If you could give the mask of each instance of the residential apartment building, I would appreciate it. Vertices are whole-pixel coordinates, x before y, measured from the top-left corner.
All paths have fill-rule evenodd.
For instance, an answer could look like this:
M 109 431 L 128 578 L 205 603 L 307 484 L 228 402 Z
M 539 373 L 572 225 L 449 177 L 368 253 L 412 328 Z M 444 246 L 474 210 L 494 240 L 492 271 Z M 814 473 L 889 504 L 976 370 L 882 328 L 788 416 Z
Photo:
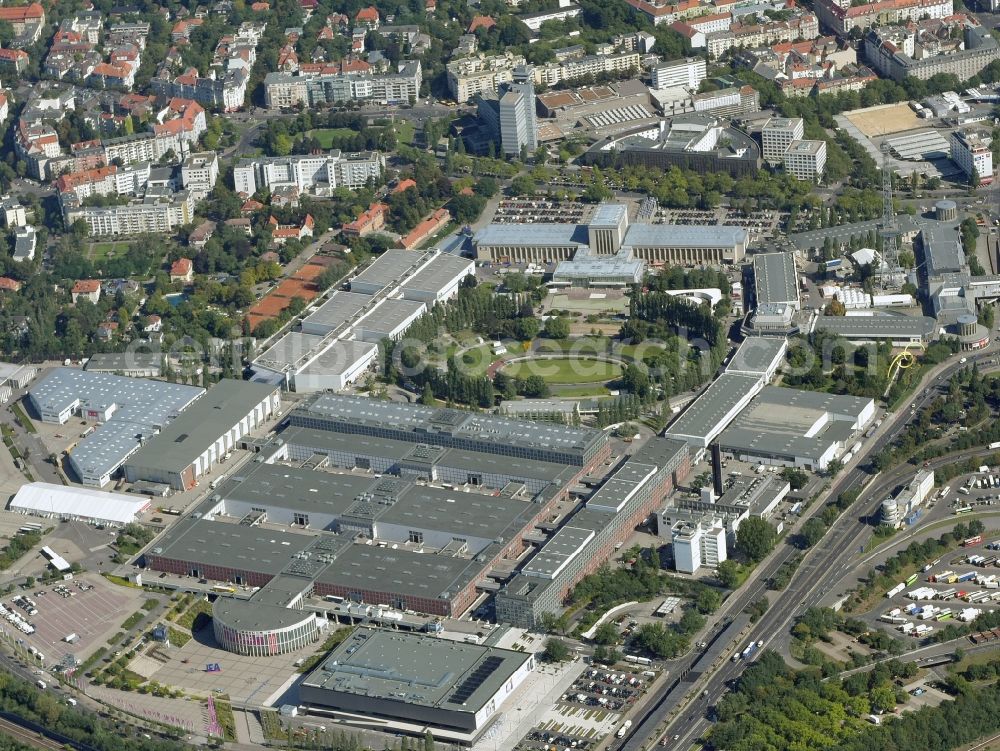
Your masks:
M 534 71 L 534 79 L 536 84 L 549 86 L 557 84 L 562 81 L 578 79 L 587 76 L 597 76 L 602 74 L 615 73 L 639 72 L 641 68 L 641 55 L 637 52 L 622 52 L 609 55 L 588 55 L 578 59 L 566 61 L 562 63 L 536 67 Z
M 730 117 L 760 110 L 759 92 L 749 86 L 744 86 L 740 88 L 730 88 L 697 94 L 692 97 L 694 111 L 698 113 L 705 113 L 720 117 Z
M 819 21 L 814 13 L 800 13 L 795 17 L 785 21 L 775 21 L 767 23 L 748 23 L 734 22 L 724 30 L 705 33 L 705 46 L 710 56 L 717 58 L 729 50 L 740 47 L 752 47 L 800 39 L 811 39 L 819 35 Z
M 199 201 L 207 197 L 214 187 L 217 181 L 219 173 L 219 166 L 218 155 L 214 152 L 196 152 L 188 155 L 182 163 L 181 168 L 181 178 L 183 187 L 191 193 L 193 200 Z
M 119 166 L 114 164 L 89 170 L 61 175 L 53 183 L 61 199 L 72 195 L 76 201 L 82 201 L 89 196 L 130 195 L 139 195 L 148 183 L 150 172 L 150 162 Z
M 976 25 L 969 19 L 960 16 L 955 20 L 926 20 L 915 24 L 870 28 L 864 37 L 864 54 L 870 65 L 882 76 L 900 82 L 907 78 L 927 79 L 938 74 L 952 74 L 964 81 L 978 74 L 992 62 L 1000 58 L 1000 45 L 987 28 Z
M 419 97 L 422 83 L 422 69 L 419 61 L 402 61 L 395 72 L 376 74 L 368 72 L 343 72 L 342 66 L 331 66 L 334 70 L 319 72 L 299 71 L 295 73 L 272 72 L 267 75 L 264 81 L 266 105 L 271 108 L 287 108 L 300 105 L 309 106 L 348 101 L 370 101 L 383 104 L 405 104 Z
M 707 76 L 707 65 L 705 60 L 700 58 L 687 58 L 687 59 L 668 62 L 652 68 L 652 84 L 654 89 L 664 89 L 676 87 L 681 87 L 696 90 L 700 84 Z
M 500 84 L 512 82 L 515 67 L 526 65 L 525 57 L 508 52 L 502 55 L 490 56 L 481 55 L 460 59 L 447 64 L 447 77 L 449 89 L 456 101 L 465 102 L 480 94 L 499 91 Z M 537 77 L 540 69 L 536 69 L 536 83 L 543 83 Z
M 385 167 L 385 157 L 379 152 L 342 153 L 336 149 L 327 154 L 249 159 L 243 159 L 233 169 L 234 188 L 237 192 L 252 195 L 261 187 L 273 188 L 284 185 L 295 186 L 299 191 L 323 194 L 338 188 L 358 189 L 365 186 L 369 180 L 378 182 Z
M 193 220 L 194 204 L 190 194 L 185 191 L 175 193 L 167 189 L 149 188 L 143 198 L 135 200 L 125 205 L 101 207 L 85 207 L 68 200 L 63 205 L 64 217 L 68 226 L 79 220 L 86 221 L 91 236 L 111 236 L 169 232 Z
M 938 19 L 950 16 L 955 12 L 952 0 L 881 0 L 877 2 L 859 5 L 854 5 L 851 0 L 816 0 L 814 10 L 822 26 L 841 36 L 848 36 L 855 27 L 863 31 L 872 26 L 892 24 L 924 18 Z
M 960 130 L 953 133 L 951 137 L 951 159 L 970 180 L 977 175 L 979 185 L 991 184 L 993 180 L 993 163 L 991 145 L 992 139 L 985 133 L 973 130 Z

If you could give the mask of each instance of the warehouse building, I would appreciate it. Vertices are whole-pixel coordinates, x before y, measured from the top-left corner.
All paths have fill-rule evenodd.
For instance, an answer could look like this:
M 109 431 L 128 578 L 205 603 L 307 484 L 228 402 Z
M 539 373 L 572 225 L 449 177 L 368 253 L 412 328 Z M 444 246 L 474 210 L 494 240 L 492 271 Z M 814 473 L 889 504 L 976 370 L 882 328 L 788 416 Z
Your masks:
M 375 343 L 297 332 L 288 332 L 257 358 L 253 362 L 254 382 L 271 383 L 296 392 L 306 392 L 331 389 L 338 390 L 345 388 L 359 379 L 377 359 L 379 349 Z
M 853 344 L 863 344 L 875 342 L 888 342 L 897 347 L 922 346 L 933 340 L 937 330 L 936 319 L 924 316 L 911 316 L 887 314 L 858 314 L 843 316 L 819 316 L 815 322 L 815 330 L 830 332 L 842 337 Z
M 302 321 L 301 329 L 303 333 L 324 336 L 340 329 L 354 320 L 365 311 L 377 303 L 376 299 L 369 295 L 343 291 L 336 291 L 318 308 Z
M 750 404 L 720 435 L 718 441 L 722 451 L 740 460 L 780 466 L 792 466 L 817 471 L 826 470 L 830 463 L 846 452 L 851 440 L 871 423 L 875 416 L 875 404 L 872 399 L 821 393 L 768 386 L 762 389 Z
M 795 261 L 793 253 L 787 252 L 757 254 L 753 258 L 753 268 L 756 305 L 781 304 L 790 306 L 797 312 L 800 308 Z
M 436 255 L 436 251 L 388 250 L 376 258 L 369 266 L 350 281 L 350 291 L 358 294 L 373 295 L 407 282 L 426 266 Z
M 204 388 L 65 368 L 57 368 L 48 372 L 32 386 L 28 393 L 30 403 L 44 423 L 65 424 L 75 416 L 95 423 L 70 452 L 69 463 L 82 484 L 98 487 L 106 485 L 126 460 L 141 449 L 142 445 L 179 416 L 206 392 Z
M 100 491 L 39 482 L 23 484 L 9 504 L 8 510 L 28 515 L 61 520 L 76 520 L 96 524 L 118 527 L 137 521 L 139 515 L 150 508 L 152 500 L 148 497 Z
M 197 480 L 236 447 L 238 441 L 260 426 L 280 408 L 280 390 L 273 385 L 222 379 L 199 401 L 197 410 L 187 412 L 170 423 L 126 461 L 124 468 L 126 479 L 130 482 L 146 481 L 167 484 L 178 490 L 188 490 L 195 486 Z
M 788 349 L 788 344 L 786 338 L 770 337 L 749 337 L 744 340 L 733 354 L 725 368 L 726 373 L 741 375 L 762 376 L 768 382 L 773 378 L 783 361 Z
M 387 438 L 408 443 L 417 443 L 484 453 L 578 466 L 590 466 L 605 459 L 610 451 L 606 434 L 596 429 L 514 420 L 444 408 L 369 399 L 365 397 L 322 393 L 303 403 L 288 414 L 288 425 L 338 433 Z
M 425 303 L 402 299 L 394 299 L 390 298 L 383 301 L 358 320 L 354 327 L 354 333 L 357 338 L 365 342 L 377 343 L 385 339 L 396 340 L 400 339 L 413 322 L 417 320 L 426 310 Z
M 700 454 L 750 402 L 753 397 L 764 387 L 762 376 L 733 373 L 723 373 L 710 384 L 666 429 L 664 437 L 686 442 L 696 455 Z
M 539 492 L 553 485 L 561 487 L 565 491 L 581 472 L 578 467 L 561 463 L 411 442 L 389 438 L 302 428 L 290 428 L 282 433 L 288 458 L 294 461 L 307 461 L 314 457 L 322 457 L 332 466 L 348 469 L 359 469 L 463 486 L 503 489 L 511 483 L 523 484 L 530 492 Z
M 361 627 L 330 653 L 323 662 L 302 681 L 299 690 L 300 700 L 314 712 L 332 710 L 352 724 L 368 725 L 383 730 L 394 723 L 402 723 L 416 730 L 426 727 L 433 733 L 456 741 L 472 744 L 499 714 L 503 702 L 518 688 L 535 666 L 533 653 L 452 641 L 421 634 Z
M 87 360 L 84 368 L 87 372 L 96 373 L 107 373 L 136 378 L 156 378 L 160 377 L 165 357 L 162 353 L 152 352 L 122 352 L 120 353 L 96 353 Z
M 442 302 L 450 299 L 456 295 L 461 284 L 467 277 L 475 277 L 475 264 L 473 260 L 446 253 L 438 253 L 416 273 L 402 283 L 400 292 L 405 299 L 422 302 L 430 306 L 437 302 Z

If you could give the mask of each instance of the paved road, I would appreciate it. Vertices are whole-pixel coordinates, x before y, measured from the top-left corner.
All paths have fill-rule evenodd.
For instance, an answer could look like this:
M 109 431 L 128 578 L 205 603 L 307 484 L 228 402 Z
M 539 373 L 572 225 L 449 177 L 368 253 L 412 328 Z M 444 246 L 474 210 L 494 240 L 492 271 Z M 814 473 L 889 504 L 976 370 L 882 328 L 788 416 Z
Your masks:
M 849 558 L 871 531 L 863 516 L 852 510 L 841 516 L 818 544 L 809 550 L 788 587 L 777 595 L 764 617 L 740 635 L 725 633 L 733 648 L 761 640 L 767 649 L 782 638 L 796 614 L 817 603 L 851 566 Z M 668 747 L 686 748 L 709 728 L 710 724 L 706 718 L 707 709 L 723 695 L 727 682 L 737 678 L 744 668 L 744 663 L 726 660 L 713 666 L 699 664 L 702 652 L 678 662 L 676 675 L 682 675 L 692 668 L 711 673 L 706 680 L 698 683 L 668 683 L 651 699 L 644 715 L 633 720 L 633 733 L 617 746 L 625 751 L 638 751 L 650 748 L 665 737 Z M 798 552 L 791 545 L 783 545 L 759 566 L 754 580 L 727 600 L 724 612 L 741 613 L 748 604 L 766 595 L 766 580 L 775 574 L 780 566 Z M 918 409 L 934 398 L 937 392 L 929 386 L 946 382 L 954 373 L 978 360 L 992 359 L 993 353 L 983 353 L 963 364 L 956 361 L 938 366 L 926 375 L 915 400 Z M 819 513 L 827 500 L 853 489 L 866 489 L 874 478 L 856 465 L 837 479 L 828 492 L 811 507 L 809 516 Z M 880 435 L 868 445 L 862 456 L 866 458 L 881 451 L 904 429 L 913 412 L 904 408 L 899 411 L 882 426 Z M 677 712 L 692 689 L 699 694 L 683 712 Z M 883 479 L 872 488 L 878 490 L 887 482 L 899 483 L 895 478 Z M 664 726 L 664 719 L 673 713 L 672 719 Z M 707 695 L 700 697 L 701 690 L 707 691 Z

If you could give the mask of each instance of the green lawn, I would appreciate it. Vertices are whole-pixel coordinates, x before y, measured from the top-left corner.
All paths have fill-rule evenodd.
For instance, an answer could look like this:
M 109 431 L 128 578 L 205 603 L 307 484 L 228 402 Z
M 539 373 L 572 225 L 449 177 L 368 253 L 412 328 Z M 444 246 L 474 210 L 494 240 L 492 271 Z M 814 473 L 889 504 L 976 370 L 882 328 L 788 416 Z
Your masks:
M 90 260 L 97 261 L 103 260 L 113 255 L 118 255 L 127 251 L 131 244 L 127 242 L 97 242 L 90 245 Z
M 415 132 L 415 128 L 412 122 L 404 120 L 402 121 L 397 121 L 394 125 L 399 142 L 407 145 L 411 145 L 413 141 Z
M 462 352 L 458 357 L 463 372 L 470 376 L 480 376 L 484 374 L 487 368 L 496 358 L 489 343 L 484 344 L 472 347 Z
M 327 149 L 333 148 L 334 139 L 349 136 L 353 136 L 357 133 L 351 128 L 334 128 L 332 129 L 317 129 L 308 131 L 307 135 L 316 139 L 322 148 Z
M 584 357 L 576 357 L 571 359 L 535 359 L 512 363 L 504 368 L 504 372 L 514 377 L 523 378 L 533 375 L 540 375 L 549 385 L 570 385 L 602 383 L 619 378 L 623 370 L 620 364 Z

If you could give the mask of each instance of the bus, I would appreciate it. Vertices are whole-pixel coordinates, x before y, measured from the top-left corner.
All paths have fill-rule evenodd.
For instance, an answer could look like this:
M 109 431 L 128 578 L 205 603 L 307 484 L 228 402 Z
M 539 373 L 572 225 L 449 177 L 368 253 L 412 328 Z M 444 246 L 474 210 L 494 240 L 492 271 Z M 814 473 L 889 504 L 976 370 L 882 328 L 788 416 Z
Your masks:
M 954 515 L 960 515 L 964 514 L 971 513 L 972 509 L 971 506 L 963 506 L 957 507 L 954 511 Z
M 905 582 L 907 586 L 910 586 L 917 582 L 918 578 L 918 574 L 913 574 L 907 578 Z

